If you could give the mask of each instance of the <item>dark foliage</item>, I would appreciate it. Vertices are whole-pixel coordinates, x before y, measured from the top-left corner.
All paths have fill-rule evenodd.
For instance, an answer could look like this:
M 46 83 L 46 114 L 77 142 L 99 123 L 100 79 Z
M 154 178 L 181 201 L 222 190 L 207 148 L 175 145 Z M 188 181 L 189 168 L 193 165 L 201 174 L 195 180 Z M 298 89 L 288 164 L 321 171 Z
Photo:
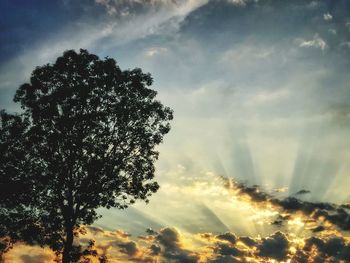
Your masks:
M 125 209 L 137 199 L 148 201 L 149 196 L 160 188 L 154 180 L 154 163 L 158 157 L 155 146 L 161 143 L 163 136 L 170 131 L 169 122 L 172 118 L 172 111 L 155 99 L 157 92 L 148 88 L 152 83 L 152 77 L 138 69 L 121 71 L 112 58 L 101 59 L 85 50 L 76 51 L 68 50 L 53 63 L 36 68 L 33 72 L 29 83 L 24 84 L 17 90 L 14 101 L 20 103 L 23 110 L 22 114 L 12 115 L 1 111 L 0 142 L 0 212 L 1 220 L 0 229 L 1 245 L 5 250 L 18 240 L 23 240 L 31 244 L 48 245 L 63 257 L 63 262 L 73 262 L 77 257 L 72 243 L 82 226 L 92 224 L 99 216 L 95 210 L 100 207 Z

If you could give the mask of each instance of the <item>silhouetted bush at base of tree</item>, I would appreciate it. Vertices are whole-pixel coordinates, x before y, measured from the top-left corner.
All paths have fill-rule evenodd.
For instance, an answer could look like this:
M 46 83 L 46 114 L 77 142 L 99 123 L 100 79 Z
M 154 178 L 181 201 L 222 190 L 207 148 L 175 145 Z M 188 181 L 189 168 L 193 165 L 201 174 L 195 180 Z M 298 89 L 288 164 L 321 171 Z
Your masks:
M 20 103 L 23 110 L 22 114 L 11 114 L 1 111 L 0 142 L 0 236 L 2 241 L 0 247 L 5 251 L 19 240 L 35 245 L 48 246 L 59 255 L 64 263 L 83 260 L 84 253 L 96 256 L 92 245 L 85 250 L 80 247 L 73 247 L 74 236 L 78 236 L 82 225 L 92 224 L 99 216 L 95 210 L 100 207 L 125 209 L 137 199 L 148 201 L 148 197 L 157 191 L 159 186 L 154 180 L 154 163 L 159 156 L 154 147 L 162 142 L 163 136 L 170 131 L 169 121 L 173 118 L 172 110 L 155 99 L 157 93 L 148 87 L 152 84 L 152 77 L 138 69 L 121 71 L 113 58 L 100 59 L 84 49 L 77 53 L 73 50 L 68 50 L 53 63 L 36 68 L 32 73 L 29 83 L 25 83 L 17 90 L 14 101 Z

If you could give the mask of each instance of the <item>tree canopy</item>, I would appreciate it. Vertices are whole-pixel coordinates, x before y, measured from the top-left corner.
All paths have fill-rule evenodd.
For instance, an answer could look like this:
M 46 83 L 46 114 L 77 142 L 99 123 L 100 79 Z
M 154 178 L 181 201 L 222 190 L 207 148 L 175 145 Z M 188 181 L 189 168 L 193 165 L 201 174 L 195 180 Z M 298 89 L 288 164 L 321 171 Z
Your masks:
M 49 245 L 53 250 L 62 255 L 62 262 L 74 262 L 73 243 L 74 235 L 78 235 L 82 225 L 92 224 L 99 216 L 95 209 L 100 207 L 125 209 L 137 199 L 148 201 L 149 196 L 157 191 L 159 186 L 154 179 L 155 169 L 154 164 L 158 157 L 158 153 L 155 147 L 162 142 L 163 136 L 171 130 L 169 122 L 173 117 L 172 110 L 156 100 L 156 92 L 148 87 L 152 85 L 152 77 L 137 68 L 132 70 L 121 70 L 112 58 L 103 59 L 82 49 L 79 53 L 69 49 L 53 63 L 38 67 L 33 71 L 29 82 L 20 86 L 13 100 L 19 103 L 24 111 L 18 115 L 1 112 L 0 141 L 0 211 L 2 224 L 0 231 L 3 243 L 7 241 L 11 243 L 19 240 L 42 245 Z

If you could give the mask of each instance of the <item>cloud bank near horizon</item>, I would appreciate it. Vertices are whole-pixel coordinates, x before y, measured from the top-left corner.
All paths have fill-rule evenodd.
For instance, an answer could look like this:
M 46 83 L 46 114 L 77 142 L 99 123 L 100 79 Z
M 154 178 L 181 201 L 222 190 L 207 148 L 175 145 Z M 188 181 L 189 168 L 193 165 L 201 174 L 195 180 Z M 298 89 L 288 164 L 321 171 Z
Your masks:
M 342 231 L 344 226 L 325 217 L 323 223 L 328 227 L 322 229 L 310 228 L 311 224 L 315 225 L 313 214 L 335 205 L 306 202 L 293 197 L 302 206 L 292 207 L 286 204 L 286 199 L 268 199 L 273 196 L 261 190 L 255 186 L 249 187 L 242 184 L 235 183 L 224 180 L 223 188 L 230 189 L 231 197 L 238 198 L 252 206 L 259 204 L 255 214 L 267 213 L 266 207 L 271 210 L 278 207 L 279 211 L 276 215 L 289 223 L 298 223 L 296 218 L 301 218 L 301 222 L 306 223 L 303 227 L 306 232 L 302 235 L 300 230 L 295 232 L 282 228 L 281 224 L 277 224 L 280 229 L 266 236 L 238 235 L 231 231 L 219 232 L 203 232 L 192 233 L 172 227 L 164 227 L 156 230 L 149 228 L 141 235 L 133 236 L 121 230 L 108 230 L 95 226 L 85 226 L 85 233 L 74 241 L 86 248 L 93 240 L 93 248 L 98 252 L 98 257 L 90 258 L 94 262 L 98 262 L 98 258 L 107 257 L 112 262 L 179 262 L 183 263 L 216 262 L 270 262 L 274 260 L 279 262 L 342 261 L 350 261 L 350 241 L 348 231 Z M 4 256 L 6 260 L 20 262 L 50 262 L 54 260 L 55 256 L 50 250 L 27 246 L 23 244 L 18 244 Z M 305 207 L 312 207 L 313 211 L 305 211 Z M 343 209 L 350 209 L 343 204 Z M 332 226 L 338 227 L 340 231 L 336 230 Z M 342 214 L 343 218 L 350 215 Z M 274 192 L 284 191 L 280 189 Z

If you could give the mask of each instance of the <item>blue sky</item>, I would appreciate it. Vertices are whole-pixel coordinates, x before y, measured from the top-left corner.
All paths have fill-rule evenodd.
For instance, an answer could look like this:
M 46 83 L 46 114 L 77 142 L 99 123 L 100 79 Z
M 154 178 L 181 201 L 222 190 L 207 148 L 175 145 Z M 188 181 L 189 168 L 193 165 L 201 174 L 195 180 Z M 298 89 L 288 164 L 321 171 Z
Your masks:
M 140 67 L 154 77 L 154 87 L 159 93 L 159 99 L 174 109 L 175 117 L 171 131 L 160 148 L 160 158 L 157 164 L 157 175 L 161 188 L 148 205 L 139 203 L 128 211 L 103 211 L 104 217 L 97 225 L 109 230 L 119 228 L 138 234 L 148 227 L 157 229 L 171 225 L 186 233 L 233 231 L 241 235 L 270 235 L 277 228 L 251 214 L 250 208 L 232 201 L 218 178 L 222 176 L 250 184 L 257 184 L 267 191 L 282 189 L 280 195 L 292 195 L 303 189 L 311 191 L 303 197 L 305 201 L 344 203 L 349 202 L 350 168 L 350 143 L 349 139 L 350 125 L 350 2 L 346 0 L 305 1 L 259 0 L 81 0 L 31 1 L 1 0 L 0 13 L 0 107 L 14 112 L 19 109 L 11 100 L 17 87 L 28 79 L 35 66 L 51 62 L 65 50 L 85 48 L 101 57 L 114 57 L 122 69 Z M 286 231 L 303 232 L 298 228 L 292 230 L 294 220 Z

